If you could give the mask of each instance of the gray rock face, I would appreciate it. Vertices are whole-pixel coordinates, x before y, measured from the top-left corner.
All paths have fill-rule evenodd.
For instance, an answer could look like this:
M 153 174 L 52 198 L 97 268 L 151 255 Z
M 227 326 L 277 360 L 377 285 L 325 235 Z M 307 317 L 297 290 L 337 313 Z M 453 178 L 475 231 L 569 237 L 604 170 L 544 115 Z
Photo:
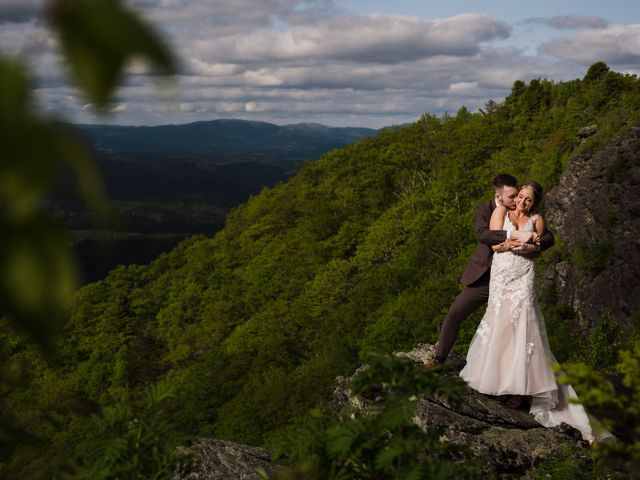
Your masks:
M 557 288 L 561 302 L 572 307 L 577 312 L 578 320 L 584 328 L 589 328 L 607 311 L 620 320 L 625 320 L 634 312 L 640 310 L 640 187 L 640 127 L 635 126 L 594 155 L 577 155 L 570 160 L 557 186 L 546 195 L 547 213 L 546 217 L 550 227 L 563 242 L 570 257 L 545 271 L 544 278 Z
M 256 472 L 260 468 L 264 468 L 271 476 L 277 472 L 271 463 L 271 455 L 267 450 L 260 448 L 227 441 L 211 439 L 203 439 L 186 450 L 194 454 L 195 458 L 195 467 L 191 473 L 185 475 L 176 473 L 172 480 L 253 480 L 257 478 Z
M 495 397 L 483 395 L 469 388 L 465 391 L 461 403 L 452 406 L 445 398 L 435 397 L 418 399 L 413 422 L 422 429 L 437 428 L 442 432 L 441 440 L 455 444 L 468 446 L 474 454 L 497 471 L 503 473 L 522 475 L 553 455 L 561 446 L 576 446 L 588 456 L 588 444 L 582 440 L 579 432 L 568 426 L 563 426 L 550 429 L 541 427 L 526 410 L 508 408 Z M 367 399 L 352 397 L 345 386 L 350 379 L 339 377 L 334 385 L 334 405 L 350 405 L 367 411 Z M 421 344 L 410 352 L 397 354 L 409 357 L 420 364 L 424 364 L 435 352 L 435 345 Z M 456 376 L 465 364 L 464 359 L 452 351 L 442 375 Z

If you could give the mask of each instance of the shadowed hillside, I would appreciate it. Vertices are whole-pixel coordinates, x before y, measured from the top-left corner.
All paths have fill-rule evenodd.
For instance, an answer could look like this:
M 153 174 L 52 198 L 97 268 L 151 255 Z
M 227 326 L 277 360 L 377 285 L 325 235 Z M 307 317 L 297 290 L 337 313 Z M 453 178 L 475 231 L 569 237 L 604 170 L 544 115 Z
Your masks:
M 103 279 L 110 270 L 121 264 L 146 264 L 163 252 L 169 251 L 181 240 L 195 234 L 212 235 L 222 228 L 228 210 L 260 192 L 263 187 L 272 187 L 295 173 L 295 164 L 305 160 L 315 160 L 327 151 L 375 134 L 375 130 L 363 128 L 333 128 L 315 124 L 300 124 L 281 126 L 267 123 L 238 120 L 215 120 L 181 125 L 167 125 L 152 127 L 81 125 L 75 127 L 93 147 L 102 171 L 108 194 L 117 213 L 115 225 L 97 225 L 91 214 L 81 202 L 70 199 L 64 192 L 51 201 L 49 209 L 71 232 L 71 241 L 79 263 L 83 284 Z M 73 192 L 74 184 L 69 180 L 67 189 Z

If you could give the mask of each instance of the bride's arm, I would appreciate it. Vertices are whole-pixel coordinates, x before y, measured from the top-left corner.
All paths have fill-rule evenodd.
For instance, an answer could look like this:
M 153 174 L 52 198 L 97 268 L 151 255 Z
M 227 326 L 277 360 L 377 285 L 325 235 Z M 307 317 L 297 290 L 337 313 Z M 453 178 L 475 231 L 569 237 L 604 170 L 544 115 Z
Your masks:
M 491 216 L 489 224 L 489 230 L 503 230 L 505 216 L 507 213 L 506 207 L 502 206 L 497 206 L 494 210 Z M 508 250 L 510 249 L 509 240 L 506 240 L 500 243 L 492 245 L 492 250 L 496 252 Z
M 490 220 L 494 208 L 491 208 L 489 204 L 482 204 L 477 206 L 475 213 L 474 230 L 476 237 L 479 242 L 491 247 L 504 241 L 507 237 L 507 232 L 504 230 L 502 225 L 496 230 L 490 230 Z
M 493 211 L 490 219 L 489 226 L 489 230 L 503 230 L 504 221 L 507 211 L 506 207 L 502 206 L 497 206 Z

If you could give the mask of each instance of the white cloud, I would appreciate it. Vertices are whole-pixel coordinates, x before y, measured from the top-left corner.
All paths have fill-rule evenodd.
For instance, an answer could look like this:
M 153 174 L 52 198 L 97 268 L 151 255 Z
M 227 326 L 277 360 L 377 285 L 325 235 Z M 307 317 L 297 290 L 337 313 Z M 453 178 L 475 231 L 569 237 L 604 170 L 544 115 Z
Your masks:
M 196 58 L 191 58 L 188 65 L 189 71 L 190 71 L 199 75 L 204 75 L 214 77 L 225 77 L 237 74 L 242 72 L 242 67 L 239 65 L 231 63 L 208 63 Z
M 109 114 L 96 115 L 77 91 L 69 86 L 51 34 L 31 16 L 22 14 L 22 23 L 3 21 L 0 7 L 0 50 L 10 54 L 20 53 L 37 73 L 39 105 L 75 121 L 132 124 L 180 123 L 222 117 L 243 118 L 287 123 L 310 121 L 335 125 L 380 126 L 414 120 L 424 113 L 456 112 L 462 103 L 472 110 L 484 105 L 490 97 L 499 101 L 508 93 L 515 80 L 545 77 L 561 80 L 584 76 L 584 67 L 564 59 L 579 61 L 587 50 L 615 52 L 629 60 L 636 58 L 633 43 L 636 34 L 626 26 L 624 36 L 612 27 L 593 29 L 604 25 L 599 17 L 572 16 L 529 19 L 528 33 L 543 25 L 559 28 L 591 28 L 564 39 L 565 44 L 548 43 L 543 52 L 557 56 L 562 62 L 546 55 L 532 55 L 514 46 L 514 35 L 520 33 L 501 20 L 482 13 L 466 13 L 436 20 L 405 15 L 357 14 L 341 9 L 331 0 L 128 0 L 129 5 L 140 10 L 162 33 L 183 63 L 168 95 L 138 65 L 131 68 Z M 0 0 L 0 4 L 22 5 L 22 0 Z M 606 31 L 619 42 L 595 36 Z M 33 7 L 44 0 L 23 0 Z
M 125 103 L 120 103 L 115 105 L 114 105 L 109 108 L 109 112 L 113 113 L 122 112 L 126 110 L 128 105 Z
M 468 55 L 477 52 L 481 43 L 498 38 L 507 38 L 511 27 L 484 14 L 463 14 L 442 20 L 424 21 L 417 17 L 371 15 L 367 16 L 337 16 L 320 19 L 313 23 L 295 25 L 283 30 L 270 28 L 219 37 L 214 43 L 208 38 L 192 39 L 190 53 L 200 56 L 202 60 L 214 63 L 232 63 L 278 61 L 290 61 L 345 60 L 369 63 L 397 63 L 439 55 Z
M 245 104 L 244 109 L 245 112 L 253 112 L 262 111 L 265 109 L 261 105 L 254 101 L 250 101 Z
M 466 94 L 470 94 L 477 93 L 478 89 L 478 83 L 474 81 L 472 82 L 461 82 L 453 83 L 449 85 L 448 91 L 455 95 Z
M 23 57 L 28 57 L 32 55 L 39 55 L 51 50 L 53 46 L 53 41 L 50 34 L 42 23 L 35 19 L 31 19 L 21 23 L 8 22 L 10 23 L 0 23 L 0 52 L 9 55 L 19 55 Z
M 586 65 L 599 61 L 603 61 L 611 65 L 629 65 L 637 67 L 640 62 L 640 23 L 630 25 L 613 25 L 603 29 L 588 30 L 547 43 L 542 47 L 542 51 L 564 60 L 568 60 Z

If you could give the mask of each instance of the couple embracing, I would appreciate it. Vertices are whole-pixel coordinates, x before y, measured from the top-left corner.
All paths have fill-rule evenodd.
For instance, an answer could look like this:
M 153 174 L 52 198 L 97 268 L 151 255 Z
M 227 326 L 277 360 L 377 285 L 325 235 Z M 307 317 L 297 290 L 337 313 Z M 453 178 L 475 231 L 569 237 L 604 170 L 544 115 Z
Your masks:
M 431 366 L 444 363 L 456 340 L 461 323 L 478 308 L 488 302 L 486 311 L 469 346 L 466 365 L 459 374 L 469 386 L 481 393 L 505 398 L 509 407 L 518 408 L 525 397 L 531 398 L 530 412 L 538 422 L 549 428 L 565 422 L 581 432 L 583 438 L 591 443 L 596 437 L 587 414 L 582 406 L 567 401 L 578 396 L 570 385 L 557 383 L 552 368 L 557 361 L 550 350 L 543 317 L 536 300 L 534 280 L 534 256 L 554 244 L 553 234 L 545 228 L 544 218 L 536 211 L 542 199 L 542 188 L 536 181 L 519 185 L 514 177 L 508 174 L 500 174 L 493 181 L 495 196 L 492 201 L 477 207 L 475 217 L 475 232 L 479 242 L 471 261 L 462 276 L 463 290 L 454 301 L 443 323 Z M 607 432 L 598 437 L 612 436 Z

